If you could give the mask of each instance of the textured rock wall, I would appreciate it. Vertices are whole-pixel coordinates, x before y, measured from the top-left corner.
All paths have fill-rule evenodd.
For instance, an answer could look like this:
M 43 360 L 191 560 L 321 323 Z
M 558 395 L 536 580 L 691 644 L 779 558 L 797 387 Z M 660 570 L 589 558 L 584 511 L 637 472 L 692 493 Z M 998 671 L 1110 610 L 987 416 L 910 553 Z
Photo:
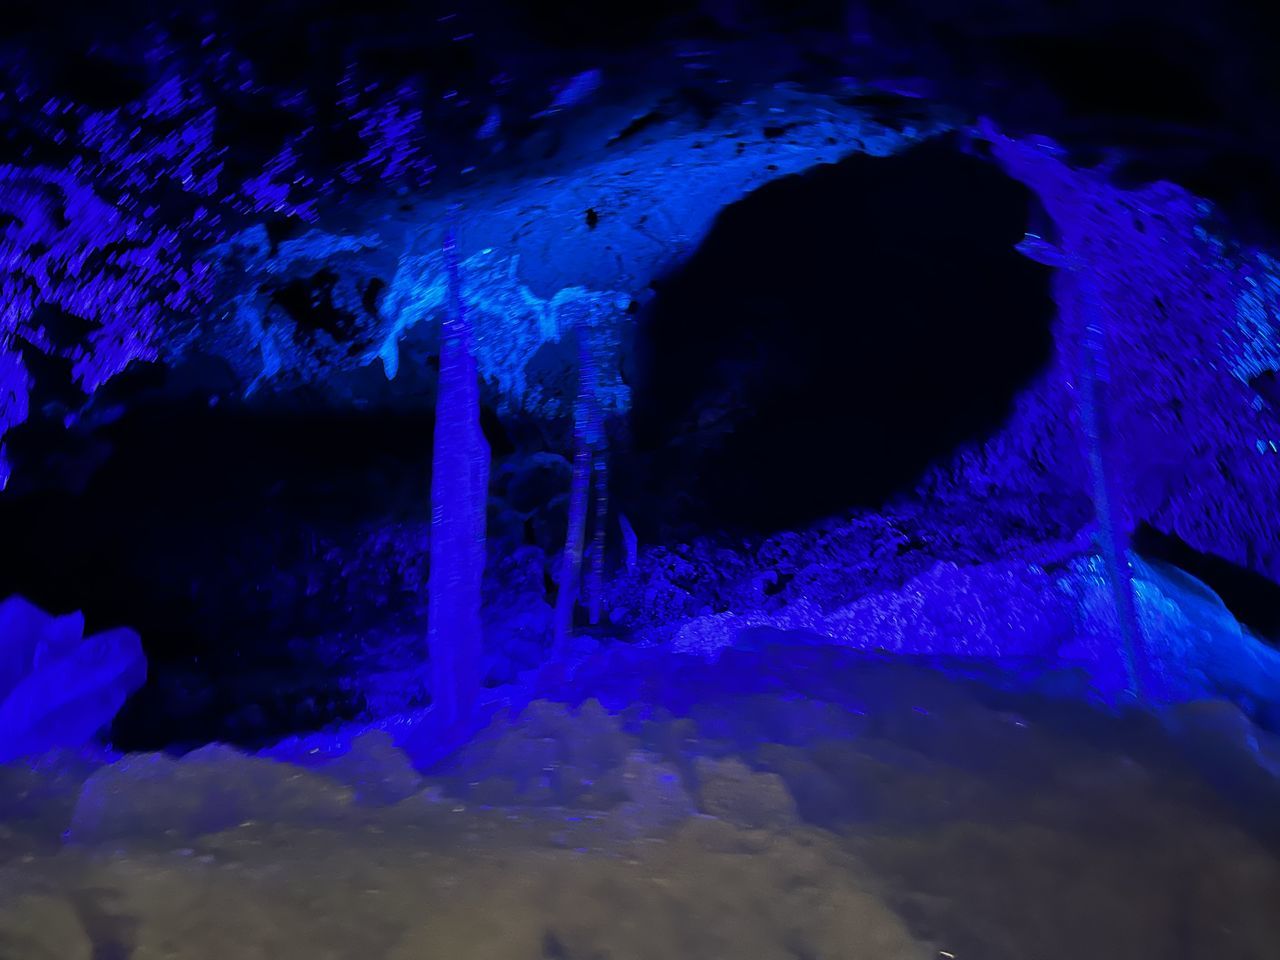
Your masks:
M 1197 547 L 1272 578 L 1280 577 L 1275 505 L 1280 494 L 1280 408 L 1265 390 L 1280 362 L 1275 261 L 1266 253 L 1226 241 L 1210 230 L 1211 206 L 1169 183 L 1127 190 L 1109 183 L 1101 172 L 1073 169 L 1047 141 L 1008 139 L 992 131 L 994 154 L 1007 171 L 1034 190 L 1047 211 L 1058 263 L 1055 365 L 1021 400 L 1011 424 L 990 442 L 961 456 L 962 472 L 984 486 L 1084 486 L 1078 393 L 1086 326 L 1098 323 L 1106 345 L 1104 454 L 1121 485 L 1120 519 L 1131 528 L 1142 520 Z M 1097 313 L 1084 309 L 1079 276 L 1086 271 L 1097 287 Z

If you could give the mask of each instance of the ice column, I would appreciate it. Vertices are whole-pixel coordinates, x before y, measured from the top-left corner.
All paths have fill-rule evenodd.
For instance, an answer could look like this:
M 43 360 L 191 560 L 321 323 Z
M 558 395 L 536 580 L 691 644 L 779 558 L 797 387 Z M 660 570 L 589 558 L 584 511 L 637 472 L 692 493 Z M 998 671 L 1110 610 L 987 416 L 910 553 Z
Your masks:
M 461 289 L 455 228 L 450 226 L 443 246 L 448 283 L 448 308 L 442 325 L 439 383 L 433 448 L 431 494 L 432 508 L 429 581 L 429 646 L 433 707 L 437 720 L 447 728 L 464 723 L 474 707 L 481 684 L 483 645 L 481 618 L 481 589 L 485 558 L 486 513 L 490 451 L 481 429 L 477 367 L 472 348 L 472 331 Z
M 1095 280 L 1086 265 L 1075 270 L 1081 327 L 1081 353 L 1078 409 L 1083 430 L 1102 555 L 1115 606 L 1128 685 L 1131 692 L 1140 702 L 1144 699 L 1141 656 L 1142 636 L 1138 618 L 1132 573 L 1127 556 L 1127 533 L 1117 515 L 1120 504 L 1118 479 L 1107 459 L 1105 421 L 1106 391 L 1109 379 L 1106 335 Z

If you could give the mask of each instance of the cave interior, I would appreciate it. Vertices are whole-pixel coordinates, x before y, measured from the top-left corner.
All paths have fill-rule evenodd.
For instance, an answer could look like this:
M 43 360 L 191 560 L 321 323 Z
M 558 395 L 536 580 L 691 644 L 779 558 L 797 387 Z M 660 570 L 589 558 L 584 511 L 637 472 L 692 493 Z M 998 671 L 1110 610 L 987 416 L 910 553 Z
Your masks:
M 1272 957 L 1280 870 L 1280 147 L 1266 120 L 1280 103 L 1261 24 L 1244 5 L 1065 4 L 723 0 L 442 4 L 200 0 L 158 14 L 146 5 L 16 4 L 0 63 L 0 957 L 465 956 L 507 958 Z M 268 871 L 283 871 L 307 902 L 269 892 Z M 364 896 L 419 887 L 424 902 Z

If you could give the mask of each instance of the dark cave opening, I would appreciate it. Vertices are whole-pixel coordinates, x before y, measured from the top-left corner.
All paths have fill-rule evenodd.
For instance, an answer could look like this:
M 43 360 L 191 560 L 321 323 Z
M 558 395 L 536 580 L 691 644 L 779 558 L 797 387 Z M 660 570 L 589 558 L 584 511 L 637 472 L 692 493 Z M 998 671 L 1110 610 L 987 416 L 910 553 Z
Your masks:
M 1223 603 L 1240 622 L 1274 645 L 1280 645 L 1280 585 L 1263 576 L 1222 558 L 1196 549 L 1174 534 L 1158 530 L 1149 524 L 1142 522 L 1135 531 L 1133 541 L 1135 549 L 1147 558 L 1172 564 L 1202 581 L 1218 595 Z
M 885 159 L 861 154 L 768 184 L 723 211 L 693 257 L 659 282 L 639 335 L 632 426 L 637 458 L 623 501 L 651 531 L 723 530 L 767 531 L 803 524 L 853 506 L 873 506 L 912 486 L 929 465 L 942 460 L 962 442 L 989 435 L 1008 414 L 1014 397 L 1047 363 L 1052 347 L 1049 271 L 1015 252 L 1032 212 L 1029 193 L 986 161 L 938 140 Z

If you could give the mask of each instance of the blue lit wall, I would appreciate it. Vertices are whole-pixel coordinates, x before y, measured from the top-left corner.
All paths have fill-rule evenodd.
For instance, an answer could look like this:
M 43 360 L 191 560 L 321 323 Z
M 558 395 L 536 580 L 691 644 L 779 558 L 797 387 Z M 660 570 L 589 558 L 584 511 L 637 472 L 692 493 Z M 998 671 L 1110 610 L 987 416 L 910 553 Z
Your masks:
M 1136 178 L 1013 123 L 954 106 L 945 84 L 893 66 L 887 50 L 798 58 L 776 43 L 668 44 L 659 65 L 524 60 L 486 42 L 435 77 L 381 75 L 371 59 L 340 64 L 313 85 L 282 81 L 230 25 L 194 38 L 180 31 L 119 39 L 118 58 L 136 65 L 114 103 L 41 72 L 38 51 L 5 50 L 0 116 L 9 126 L 0 163 L 0 471 L 28 542 L 6 561 L 14 584 L 46 588 L 50 606 L 82 606 L 74 583 L 42 574 L 82 536 L 87 544 L 73 568 L 113 603 L 140 583 L 161 583 L 184 626 L 207 620 L 211 636 L 243 625 L 246 651 L 272 635 L 340 674 L 347 712 L 390 710 L 428 694 L 394 696 L 423 654 L 415 639 L 428 554 L 428 458 L 447 285 L 441 238 L 451 216 L 460 236 L 460 292 L 473 324 L 484 428 L 496 460 L 488 512 L 494 545 L 486 588 L 494 640 L 488 679 L 506 683 L 539 664 L 563 532 L 565 471 L 578 377 L 570 330 L 588 334 L 601 373 L 599 396 L 620 469 L 605 517 L 612 538 L 629 510 L 646 539 L 638 558 L 610 547 L 610 613 L 600 641 L 647 639 L 713 655 L 754 628 L 802 631 L 848 646 L 916 655 L 1059 660 L 1093 670 L 1093 696 L 1119 699 L 1115 648 L 1095 543 L 1127 546 L 1144 529 L 1271 585 L 1280 579 L 1279 248 L 1235 229 L 1221 207 L 1186 185 Z M 921 455 L 909 464 L 868 431 L 831 429 L 800 452 L 774 444 L 755 458 L 793 479 L 789 520 L 668 534 L 659 520 L 645 526 L 641 501 L 680 497 L 690 476 L 725 491 L 735 478 L 708 470 L 700 435 L 663 493 L 635 451 L 636 353 L 669 279 L 695 264 L 706 240 L 776 181 L 854 156 L 889 165 L 921 153 L 954 153 L 1032 200 L 1022 241 L 1012 236 L 1001 255 L 1052 286 L 1051 357 L 1032 357 L 982 427 L 924 450 L 922 431 L 893 438 Z M 983 359 L 1017 353 L 1008 327 L 968 326 L 984 300 L 1009 320 L 1011 273 L 966 277 L 966 314 L 946 308 L 959 294 L 946 272 L 991 217 L 941 197 L 929 202 L 948 222 L 953 251 L 921 241 L 932 261 L 901 268 L 903 294 L 936 288 L 917 346 L 894 340 L 893 366 L 870 349 L 848 364 L 796 369 L 795 379 L 821 375 L 824 423 L 873 422 L 910 393 L 926 420 L 971 400 L 965 377 L 987 377 L 958 349 L 945 379 L 936 364 L 943 330 Z M 1240 625 L 1212 588 L 1132 553 L 1136 614 L 1164 700 L 1219 693 L 1256 706 L 1274 697 L 1274 650 Z M 855 331 L 830 351 L 859 350 L 858 325 L 875 325 L 868 294 L 851 279 L 834 316 L 780 305 L 811 357 L 824 349 L 823 323 Z M 725 366 L 736 336 L 733 274 L 680 319 L 712 345 L 701 367 Z M 144 514 L 149 501 L 189 517 L 208 510 L 191 547 L 131 533 L 131 517 L 109 518 L 93 487 L 153 533 L 166 524 Z M 872 497 L 806 502 L 805 483 L 839 492 L 860 458 L 902 467 Z M 748 433 L 723 407 L 754 402 L 728 390 L 689 401 L 695 425 Z M 105 544 L 167 568 L 123 583 L 98 559 Z M 1090 463 L 1104 463 L 1111 511 L 1098 531 Z M 429 42 L 455 54 L 477 35 L 440 21 Z M 235 517 L 236 483 L 247 476 L 258 506 Z M 871 224 L 851 217 L 831 229 L 879 242 Z M 899 237 L 930 221 L 903 203 Z M 296 457 L 286 438 L 315 449 L 333 443 L 317 460 Z M 253 605 L 241 622 L 212 596 Z M 165 470 L 202 443 L 208 458 Z M 294 466 L 272 478 L 272 446 Z M 896 395 L 869 373 L 902 374 Z M 841 375 L 868 381 L 867 391 L 840 390 Z M 761 335 L 757 357 L 785 352 Z M 837 532 L 814 533 L 829 514 Z

